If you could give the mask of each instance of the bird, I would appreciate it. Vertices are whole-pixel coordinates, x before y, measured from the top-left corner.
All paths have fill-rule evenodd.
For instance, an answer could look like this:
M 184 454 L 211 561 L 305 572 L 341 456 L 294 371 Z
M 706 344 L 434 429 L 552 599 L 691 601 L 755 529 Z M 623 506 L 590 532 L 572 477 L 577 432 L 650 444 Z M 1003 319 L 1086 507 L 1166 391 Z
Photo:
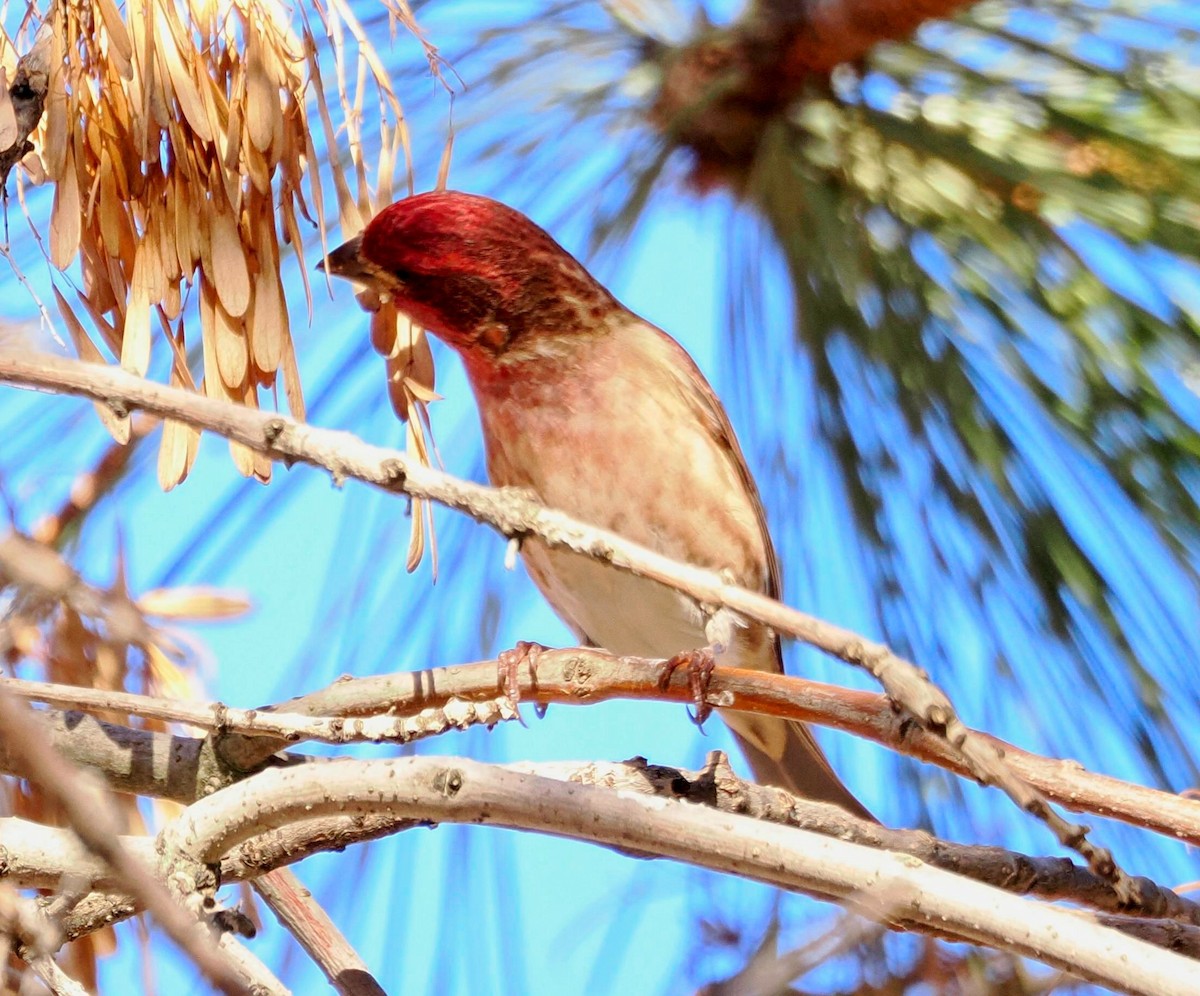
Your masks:
M 489 197 L 446 189 L 412 195 L 383 208 L 358 235 L 329 253 L 321 267 L 386 301 L 460 355 L 478 407 L 490 483 L 524 489 L 547 505 L 675 559 L 715 571 L 748 588 L 778 599 L 782 580 L 760 495 L 723 405 L 695 363 L 677 340 L 622 305 L 583 265 L 526 215 Z M 723 609 L 713 610 L 666 586 L 528 536 L 521 543 L 521 556 L 536 587 L 581 642 L 624 656 L 692 661 L 713 654 L 722 664 L 783 673 L 780 639 L 770 628 Z M 720 709 L 758 781 L 874 819 L 835 773 L 808 727 L 799 722 Z

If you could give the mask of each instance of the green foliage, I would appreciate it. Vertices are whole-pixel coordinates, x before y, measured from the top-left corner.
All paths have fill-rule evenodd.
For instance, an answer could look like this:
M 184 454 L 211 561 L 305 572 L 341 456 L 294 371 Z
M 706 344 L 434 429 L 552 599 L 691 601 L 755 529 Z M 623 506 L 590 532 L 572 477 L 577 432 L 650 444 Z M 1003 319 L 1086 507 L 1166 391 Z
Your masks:
M 487 150 L 530 172 L 554 169 L 548 195 L 594 211 L 593 244 L 611 254 L 647 210 L 669 201 L 681 182 L 734 195 L 736 224 L 766 236 L 731 259 L 727 368 L 744 407 L 770 395 L 781 365 L 815 390 L 814 421 L 855 524 L 875 607 L 889 641 L 940 667 L 952 667 L 954 639 L 916 593 L 935 590 L 966 598 L 996 674 L 1011 673 L 1028 697 L 1049 674 L 1100 703 L 1092 721 L 1126 733 L 1150 774 L 1182 787 L 1196 772 L 1177 730 L 1195 722 L 1200 677 L 1174 658 L 1195 640 L 1200 511 L 1200 342 L 1200 48 L 1195 15 L 1184 5 L 979 3 L 953 22 L 928 23 L 913 39 L 879 46 L 859 64 L 810 81 L 783 108 L 727 99 L 748 91 L 744 67 L 713 76 L 685 109 L 663 118 L 664 95 L 688 53 L 734 49 L 744 25 L 689 21 L 681 4 L 656 3 L 607 19 L 588 4 L 551 5 L 488 37 L 462 64 L 487 75 L 488 108 L 534 93 L 541 115 L 518 136 L 493 117 Z M 762 303 L 765 259 L 778 252 L 787 271 L 795 309 L 794 355 L 781 355 L 766 334 L 774 315 Z M 749 158 L 734 155 L 748 132 L 754 135 Z M 1058 740 L 1078 750 L 1087 731 Z

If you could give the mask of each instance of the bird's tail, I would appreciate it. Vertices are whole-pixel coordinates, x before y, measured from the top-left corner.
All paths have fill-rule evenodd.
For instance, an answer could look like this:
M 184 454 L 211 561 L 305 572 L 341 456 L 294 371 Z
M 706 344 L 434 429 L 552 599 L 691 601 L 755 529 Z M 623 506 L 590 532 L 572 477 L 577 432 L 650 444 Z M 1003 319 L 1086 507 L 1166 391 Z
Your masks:
M 731 728 L 758 782 L 782 788 L 801 797 L 835 804 L 863 819 L 878 822 L 841 781 L 807 726 L 801 723 L 774 718 L 721 710 L 722 717 Z

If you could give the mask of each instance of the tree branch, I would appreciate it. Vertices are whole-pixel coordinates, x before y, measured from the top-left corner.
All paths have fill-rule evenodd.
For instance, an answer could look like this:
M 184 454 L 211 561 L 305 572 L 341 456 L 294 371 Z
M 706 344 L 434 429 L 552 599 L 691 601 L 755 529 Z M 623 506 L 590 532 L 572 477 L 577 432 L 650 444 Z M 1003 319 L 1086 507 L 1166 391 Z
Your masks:
M 217 757 L 212 740 L 129 728 L 100 720 L 80 712 L 45 711 L 42 715 L 44 741 L 73 764 L 91 769 L 102 775 L 112 790 L 137 795 L 168 799 L 187 804 L 244 776 L 245 770 L 230 768 Z M 0 770 L 12 774 L 20 774 L 20 757 L 5 738 L 0 738 Z M 308 759 L 292 756 L 288 763 L 301 763 Z
M 959 751 L 975 779 L 1002 789 L 1020 808 L 1047 823 L 1062 844 L 1082 854 L 1097 874 L 1111 878 L 1119 889 L 1130 894 L 1134 886 L 1114 862 L 1110 853 L 1087 840 L 1086 828 L 1068 822 L 1051 809 L 1044 798 L 1015 773 L 992 744 L 973 734 L 960 720 L 946 695 L 917 667 L 878 644 L 757 593 L 728 583 L 718 573 L 682 564 L 603 529 L 597 529 L 544 506 L 529 495 L 512 489 L 494 489 L 466 482 L 407 459 L 403 453 L 370 445 L 347 433 L 323 430 L 283 417 L 219 401 L 136 377 L 118 368 L 29 353 L 0 353 L 0 381 L 92 398 L 122 413 L 137 409 L 213 431 L 271 457 L 327 468 L 337 483 L 350 476 L 386 490 L 446 505 L 490 525 L 512 540 L 535 535 L 552 548 L 570 550 L 665 584 L 707 605 L 725 606 L 869 672 L 882 684 L 886 693 L 925 728 Z
M 137 731 L 78 716 L 53 714 L 55 743 L 76 762 L 98 768 L 120 790 L 189 802 L 253 770 L 302 736 L 334 744 L 391 739 L 406 742 L 474 721 L 488 725 L 516 714 L 498 699 L 497 660 L 448 667 L 340 680 L 326 688 L 276 705 L 250 710 L 40 682 L 0 679 L 0 686 L 21 698 L 87 710 L 116 711 L 213 729 L 219 736 L 206 740 Z M 884 696 L 784 675 L 718 666 L 713 670 L 707 698 L 712 705 L 814 723 L 841 730 L 969 777 L 969 770 L 944 740 L 908 723 Z M 1051 799 L 1071 809 L 1112 818 L 1200 846 L 1200 802 L 1086 770 L 1076 762 L 1045 758 L 978 731 L 974 734 L 991 742 L 1020 776 Z M 686 674 L 674 674 L 666 688 L 661 683 L 662 661 L 615 656 L 590 647 L 545 651 L 539 656 L 536 679 L 524 664 L 517 678 L 522 699 L 545 705 L 585 705 L 617 698 L 691 702 Z M 11 769 L 0 750 L 0 769 Z
M 913 725 L 887 697 L 792 676 L 721 666 L 714 667 L 706 700 L 714 706 L 815 723 L 855 735 L 971 778 L 972 774 L 960 754 L 941 737 Z M 1200 845 L 1200 801 L 1090 772 L 1077 762 L 1043 757 L 976 730 L 973 735 L 989 742 L 1025 780 L 1054 801 L 1077 811 L 1094 813 Z M 400 716 L 441 708 L 455 699 L 477 702 L 498 694 L 497 659 L 467 664 L 339 680 L 325 688 L 263 710 L 277 709 L 293 714 L 350 717 L 383 713 Z M 521 699 L 545 705 L 584 705 L 615 699 L 692 701 L 686 675 L 675 673 L 664 687 L 661 661 L 617 656 L 590 647 L 543 651 L 538 657 L 536 677 L 524 662 L 517 676 Z M 218 753 L 232 767 L 252 768 L 284 744 L 232 733 L 222 738 Z
M 541 832 L 674 859 L 846 903 L 868 916 L 920 928 L 1032 957 L 1097 983 L 1148 996 L 1181 996 L 1194 992 L 1195 962 L 1109 929 L 1084 922 L 1073 914 L 1016 897 L 903 857 L 801 830 L 674 801 L 603 790 L 498 768 L 465 759 L 409 757 L 382 761 L 339 760 L 321 768 L 270 769 L 195 804 L 159 835 L 160 851 L 175 858 L 173 868 L 219 861 L 224 853 L 268 829 L 315 817 L 389 812 L 394 818 L 476 823 Z
M 794 797 L 784 791 L 738 779 L 720 752 L 713 752 L 705 769 L 695 772 L 634 760 L 618 763 L 596 762 L 518 763 L 501 767 L 563 781 L 692 802 L 717 810 L 795 827 L 898 854 L 905 854 L 934 866 L 1017 894 L 1086 905 L 1100 912 L 1128 914 L 1200 925 L 1200 906 L 1141 878 L 1136 899 L 1131 905 L 1117 896 L 1111 884 L 1065 858 L 1031 857 L 997 847 L 964 845 L 938 839 L 923 831 L 892 830 L 850 816 L 836 807 Z M 382 814 L 333 817 L 291 823 L 247 840 L 222 860 L 221 882 L 252 879 L 319 852 L 336 850 L 410 828 L 415 821 Z M 54 888 L 70 876 L 92 889 L 113 890 L 120 884 L 69 832 L 14 818 L 0 818 L 0 845 L 7 857 L 4 877 L 20 887 Z M 154 856 L 146 837 L 122 837 L 122 844 L 148 863 Z
M 701 772 L 687 772 L 637 761 L 621 763 L 561 763 L 488 767 L 595 789 L 610 796 L 634 793 L 722 813 L 813 831 L 853 844 L 882 849 L 1017 893 L 1089 904 L 1101 912 L 1090 920 L 1177 952 L 1200 955 L 1197 907 L 1147 882 L 1136 909 L 1122 908 L 1110 885 L 1064 859 L 1031 858 L 998 849 L 950 844 L 918 831 L 892 831 L 849 817 L 835 807 L 796 799 L 782 791 L 745 782 L 735 777 L 718 751 Z M 429 823 L 386 806 L 295 820 L 249 838 L 221 859 L 221 883 L 251 878 L 320 851 L 332 850 Z M 53 888 L 67 878 L 97 889 L 112 889 L 118 882 L 69 832 L 12 818 L 0 821 L 0 846 L 8 857 L 8 881 L 24 887 Z M 284 920 L 303 928 L 302 943 L 328 953 L 317 958 L 348 992 L 370 992 L 371 981 L 355 955 L 331 940 L 322 910 L 309 910 L 298 918 L 285 909 Z M 134 914 L 139 906 L 121 895 L 95 894 L 78 903 L 62 920 L 66 938 L 71 939 Z M 121 844 L 150 866 L 157 859 L 153 842 L 147 837 L 124 837 Z M 615 844 L 617 849 L 638 857 L 656 856 L 638 848 Z M 900 913 L 887 913 L 895 921 Z
M 282 869 L 262 875 L 254 881 L 254 889 L 272 909 L 281 923 L 299 942 L 305 951 L 325 974 L 332 987 L 342 996 L 386 996 L 385 992 L 371 973 L 363 960 L 342 934 L 325 911 L 290 870 Z

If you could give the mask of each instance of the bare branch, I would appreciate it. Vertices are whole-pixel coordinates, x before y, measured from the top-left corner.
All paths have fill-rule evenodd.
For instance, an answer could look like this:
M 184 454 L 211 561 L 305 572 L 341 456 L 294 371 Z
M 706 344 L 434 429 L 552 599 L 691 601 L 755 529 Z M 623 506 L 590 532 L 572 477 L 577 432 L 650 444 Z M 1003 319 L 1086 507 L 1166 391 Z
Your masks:
M 0 353 L 0 381 L 84 396 L 126 412 L 134 408 L 216 432 L 273 458 L 325 467 L 337 482 L 350 476 L 386 490 L 444 504 L 492 526 L 509 538 L 536 536 L 552 548 L 570 550 L 667 585 L 705 604 L 725 606 L 869 672 L 883 685 L 885 692 L 929 732 L 944 737 L 978 781 L 1001 788 L 1019 807 L 1045 821 L 1062 844 L 1080 852 L 1098 875 L 1111 878 L 1122 893 L 1134 888 L 1107 850 L 1088 841 L 1085 828 L 1068 822 L 1051 809 L 1044 798 L 1013 771 L 992 743 L 976 736 L 962 723 L 946 695 L 917 667 L 878 644 L 750 590 L 727 583 L 718 573 L 682 564 L 612 533 L 591 527 L 541 504 L 526 493 L 471 484 L 407 459 L 403 453 L 367 444 L 348 433 L 323 430 L 284 417 L 218 401 L 136 377 L 118 368 L 29 353 Z
M 1200 956 L 1200 916 L 1195 905 L 1145 881 L 1137 907 L 1123 907 L 1109 884 L 1062 858 L 1032 858 L 995 848 L 952 844 L 916 831 L 892 831 L 848 816 L 838 808 L 792 797 L 785 792 L 738 780 L 718 751 L 703 771 L 690 772 L 633 761 L 618 764 L 566 762 L 506 766 L 507 770 L 622 794 L 633 793 L 696 804 L 717 812 L 767 821 L 898 854 L 1016 893 L 1088 904 L 1101 911 L 1095 921 L 1175 951 Z M 241 843 L 221 860 L 221 882 L 249 879 L 322 850 L 337 849 L 430 822 L 385 808 L 291 821 Z M 0 847 L 8 857 L 8 880 L 23 886 L 54 887 L 66 876 L 97 889 L 112 889 L 118 881 L 67 832 L 12 818 L 0 821 Z M 80 901 L 61 921 L 68 940 L 133 914 L 139 907 L 125 896 L 97 894 Z M 313 908 L 297 922 L 310 937 L 301 942 L 333 953 L 317 958 L 345 983 L 369 985 L 351 955 L 323 936 L 332 925 L 324 926 L 324 914 Z M 150 866 L 156 861 L 153 843 L 146 837 L 125 837 L 122 845 Z M 635 857 L 655 856 L 642 850 L 617 847 Z M 889 920 L 902 919 L 900 911 L 885 911 Z M 284 915 L 289 922 L 297 916 L 289 909 Z
M 716 666 L 709 684 L 707 699 L 714 706 L 815 723 L 853 734 L 969 777 L 970 769 L 944 738 L 913 726 L 887 697 L 792 676 Z M 1200 801 L 1089 772 L 1077 762 L 1043 757 L 976 730 L 974 736 L 987 740 L 1023 778 L 1048 797 L 1070 809 L 1102 815 L 1200 845 Z M 421 710 L 437 710 L 453 700 L 480 701 L 495 696 L 499 689 L 496 659 L 455 666 L 339 680 L 325 688 L 273 707 L 289 713 L 348 717 L 378 714 L 410 715 Z M 590 647 L 544 651 L 539 655 L 536 676 L 523 663 L 517 677 L 522 700 L 541 704 L 580 705 L 625 698 L 692 702 L 685 675 L 676 675 L 663 687 L 661 661 L 616 656 Z M 232 734 L 222 738 L 218 752 L 229 765 L 249 770 L 270 756 L 282 743 Z
M 1014 893 L 1083 904 L 1102 912 L 1128 914 L 1200 925 L 1200 907 L 1145 879 L 1138 879 L 1137 901 L 1130 903 L 1117 896 L 1110 883 L 1064 858 L 1035 858 L 996 847 L 964 845 L 942 840 L 922 831 L 892 830 L 853 817 L 836 807 L 799 798 L 777 789 L 738 779 L 720 752 L 713 752 L 706 768 L 696 773 L 634 759 L 623 763 L 581 762 L 517 763 L 505 768 L 577 783 L 694 802 L 721 811 L 796 827 L 883 850 L 908 855 L 932 865 Z M 335 850 L 410 828 L 414 821 L 380 814 L 332 817 L 287 824 L 246 841 L 223 859 L 221 882 L 254 878 L 318 852 Z M 115 889 L 120 883 L 67 832 L 16 818 L 0 819 L 0 845 L 7 856 L 6 878 L 23 887 L 57 887 L 64 876 L 72 876 L 94 889 Z M 145 837 L 123 837 L 122 844 L 147 862 L 154 860 Z
M 1146 996 L 1180 996 L 1194 992 L 1195 962 L 1054 909 L 895 855 L 806 831 L 674 801 L 600 789 L 502 769 L 465 759 L 409 757 L 376 761 L 338 760 L 320 768 L 270 769 L 193 805 L 159 836 L 160 849 L 176 858 L 172 870 L 219 861 L 224 853 L 265 830 L 316 817 L 385 811 L 398 818 L 477 823 L 547 833 L 675 859 L 829 899 L 851 901 L 860 912 L 1032 957 L 1092 981 Z
M 361 958 L 320 905 L 290 870 L 280 869 L 263 875 L 254 881 L 254 889 L 272 909 L 280 921 L 297 939 L 305 951 L 322 970 L 333 987 L 342 996 L 387 996 Z
M 217 945 L 222 954 L 236 966 L 240 975 L 248 981 L 255 996 L 290 996 L 291 990 L 280 981 L 270 969 L 235 936 L 229 932 L 222 932 L 218 938 Z
M 270 759 L 280 748 L 302 736 L 334 743 L 379 740 L 393 733 L 401 742 L 473 721 L 488 723 L 514 715 L 503 699 L 492 701 L 497 692 L 496 660 L 340 681 L 329 687 L 276 706 L 248 710 L 47 683 L 0 679 L 0 686 L 25 699 L 97 710 L 112 710 L 214 729 L 220 736 L 205 740 L 129 729 L 73 714 L 51 714 L 54 742 L 72 761 L 99 769 L 117 790 L 187 802 L 231 782 Z M 713 671 L 708 698 L 715 705 L 822 724 L 854 734 L 965 775 L 970 773 L 944 741 L 908 724 L 885 697 L 798 678 L 719 666 Z M 975 734 L 992 742 L 1019 774 L 1048 797 L 1076 811 L 1096 813 L 1200 845 L 1200 802 L 1088 771 L 1076 762 L 1041 757 L 979 732 Z M 536 680 L 525 667 L 518 676 L 522 699 L 543 704 L 585 705 L 620 697 L 691 701 L 685 675 L 675 676 L 665 689 L 660 682 L 660 661 L 618 657 L 588 647 L 546 651 L 540 656 Z M 0 748 L 0 771 L 13 769 Z
M 411 715 L 370 715 L 347 721 L 343 716 L 317 716 L 262 709 L 242 709 L 215 702 L 209 704 L 132 693 L 18 679 L 0 678 L 0 687 L 23 699 L 90 711 L 121 712 L 139 717 L 187 724 L 214 731 L 221 736 L 235 735 L 256 745 L 247 762 L 239 767 L 244 771 L 256 767 L 282 747 L 306 740 L 334 744 L 397 742 L 403 743 L 479 724 L 488 726 L 517 718 L 516 708 L 507 699 L 495 700 L 445 702 L 434 708 L 419 710 Z
M 122 790 L 187 802 L 257 767 L 283 747 L 301 738 L 343 743 L 392 739 L 407 741 L 472 721 L 490 724 L 514 715 L 497 695 L 496 660 L 347 680 L 279 705 L 248 710 L 47 683 L 0 679 L 0 686 L 21 698 L 89 710 L 117 711 L 214 729 L 221 734 L 216 743 L 131 730 L 94 720 L 54 718 L 54 736 L 59 748 L 75 761 L 102 770 L 112 786 Z M 905 722 L 886 697 L 789 676 L 717 666 L 712 674 L 707 701 L 717 706 L 815 723 L 845 731 L 964 775 L 970 774 L 959 756 L 943 740 Z M 991 742 L 1021 776 L 1049 798 L 1075 811 L 1094 813 L 1200 845 L 1200 801 L 1089 772 L 1076 762 L 1042 757 L 975 730 L 975 735 Z M 518 677 L 522 699 L 542 704 L 583 705 L 620 698 L 692 701 L 684 674 L 661 686 L 661 661 L 618 657 L 590 647 L 543 651 L 535 680 L 525 665 Z M 0 750 L 0 770 L 10 767 Z M 462 704 L 444 713 L 449 703 Z
M 114 791 L 174 800 L 185 804 L 216 790 L 244 775 L 244 770 L 230 768 L 217 758 L 212 740 L 134 729 L 102 721 L 84 713 L 48 711 L 44 714 L 41 736 L 60 754 L 74 764 L 91 769 L 100 774 Z M 4 737 L 0 737 L 0 771 L 16 775 L 21 771 L 21 757 Z M 298 763 L 305 759 L 292 757 L 289 763 Z

